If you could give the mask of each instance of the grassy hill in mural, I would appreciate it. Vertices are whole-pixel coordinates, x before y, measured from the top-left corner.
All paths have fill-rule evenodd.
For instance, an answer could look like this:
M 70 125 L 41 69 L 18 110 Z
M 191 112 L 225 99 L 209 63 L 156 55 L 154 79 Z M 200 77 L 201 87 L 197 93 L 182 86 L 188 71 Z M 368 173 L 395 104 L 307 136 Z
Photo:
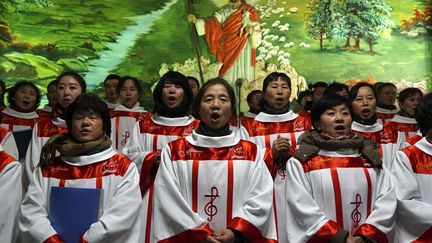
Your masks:
M 361 41 L 359 50 L 351 51 L 345 49 L 345 39 L 324 41 L 324 51 L 320 51 L 319 42 L 308 37 L 304 28 L 304 16 L 306 4 L 310 1 L 296 0 L 280 0 L 271 8 L 275 9 L 282 7 L 286 10 L 281 14 L 273 14 L 268 17 L 262 17 L 261 22 L 266 23 L 265 27 L 270 29 L 270 34 L 287 37 L 285 41 L 280 43 L 273 43 L 280 46 L 280 50 L 290 53 L 290 61 L 297 71 L 309 81 L 325 81 L 330 82 L 334 80 L 343 81 L 353 79 L 364 79 L 371 77 L 379 81 L 402 80 L 402 79 L 415 81 L 424 80 L 431 82 L 432 76 L 431 38 L 420 37 L 412 39 L 407 38 L 399 33 L 400 21 L 411 17 L 413 5 L 422 6 L 422 1 L 405 1 L 391 0 L 390 4 L 393 9 L 392 16 L 395 26 L 389 39 L 380 38 L 374 46 L 374 52 L 369 52 L 369 47 L 366 42 Z M 130 54 L 117 69 L 120 73 L 129 71 L 136 76 L 140 76 L 147 81 L 157 80 L 160 64 L 167 63 L 182 62 L 188 58 L 194 57 L 194 52 L 186 18 L 184 1 L 180 1 L 162 16 L 160 20 L 156 22 L 151 33 L 140 38 L 130 52 Z M 194 7 L 200 17 L 210 16 L 217 7 L 214 1 L 200 1 Z M 289 23 L 289 31 L 281 31 L 271 25 L 278 20 L 282 24 Z M 203 56 L 210 57 L 204 39 L 200 36 L 200 44 L 203 49 Z M 277 63 L 277 57 L 275 56 L 265 61 L 267 63 Z M 273 1 L 255 0 L 260 5 L 265 5 Z M 288 10 L 294 7 L 298 9 L 295 13 L 287 14 Z M 285 47 L 284 44 L 294 42 L 293 46 Z M 303 47 L 302 42 L 306 43 L 309 48 Z
M 8 83 L 23 79 L 34 81 L 42 88 L 62 71 L 71 70 L 82 72 L 88 69 L 87 64 L 89 59 L 98 58 L 98 52 L 106 48 L 103 42 L 115 42 L 119 32 L 132 23 L 129 19 L 123 17 L 145 14 L 162 6 L 165 2 L 158 0 L 146 0 L 146 4 L 141 4 L 137 1 L 107 0 L 78 1 L 58 0 L 48 0 L 53 5 L 48 8 L 38 8 L 32 5 L 22 6 L 23 10 L 19 15 L 12 11 L 6 12 L 2 9 L 0 20 L 0 28 L 3 32 L 1 36 L 10 38 L 1 38 L 0 49 L 0 77 Z

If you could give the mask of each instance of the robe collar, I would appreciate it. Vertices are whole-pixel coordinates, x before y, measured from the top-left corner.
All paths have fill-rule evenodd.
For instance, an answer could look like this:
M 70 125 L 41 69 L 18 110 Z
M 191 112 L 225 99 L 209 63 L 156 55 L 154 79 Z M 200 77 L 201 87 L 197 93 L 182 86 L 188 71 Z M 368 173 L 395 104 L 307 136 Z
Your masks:
M 229 135 L 216 137 L 204 136 L 206 135 L 198 134 L 194 129 L 192 133 L 186 137 L 186 140 L 190 143 L 195 146 L 201 147 L 212 148 L 217 148 L 228 147 L 236 145 L 240 140 L 240 139 L 235 132 L 231 132 Z
M 128 108 L 124 106 L 121 104 L 117 104 L 117 106 L 115 107 L 114 111 L 120 111 L 137 112 L 148 112 L 142 107 L 141 107 L 139 102 L 137 102 L 134 107 L 130 108 Z
M 282 114 L 267 114 L 269 113 L 260 112 L 255 118 L 255 120 L 262 122 L 283 122 L 290 121 L 296 119 L 299 115 L 291 110 L 287 112 Z
M 35 111 L 27 112 L 20 112 L 16 110 L 12 109 L 8 107 L 1 112 L 3 113 L 7 115 L 8 115 L 19 118 L 26 119 L 35 119 L 39 117 L 37 113 Z
M 399 110 L 397 109 L 392 109 L 394 110 L 382 108 L 377 106 L 375 111 L 377 112 L 375 113 L 388 114 L 395 114 L 399 112 Z
M 402 116 L 398 114 L 397 114 L 389 121 L 393 122 L 407 124 L 417 124 L 417 120 L 416 122 L 415 118 L 411 118 Z
M 375 122 L 375 124 L 371 125 L 364 125 L 359 123 L 355 121 L 353 121 L 351 128 L 354 131 L 360 132 L 364 132 L 371 133 L 381 131 L 383 128 L 383 124 L 379 121 Z
M 68 157 L 68 156 L 61 157 L 61 158 L 65 163 L 76 166 L 83 166 L 92 164 L 100 162 L 108 159 L 112 157 L 118 153 L 111 147 L 109 147 L 109 148 L 103 151 L 93 154 L 89 155 L 73 156 Z
M 416 143 L 415 143 L 414 147 L 415 146 L 430 156 L 432 156 L 432 145 L 431 143 L 427 141 L 425 137 L 424 137 Z
M 168 117 L 164 117 L 157 114 L 154 114 L 151 118 L 151 120 L 155 123 L 159 125 L 168 126 L 185 126 L 191 124 L 195 119 L 194 117 L 190 115 L 181 117 L 174 117 L 172 118 Z

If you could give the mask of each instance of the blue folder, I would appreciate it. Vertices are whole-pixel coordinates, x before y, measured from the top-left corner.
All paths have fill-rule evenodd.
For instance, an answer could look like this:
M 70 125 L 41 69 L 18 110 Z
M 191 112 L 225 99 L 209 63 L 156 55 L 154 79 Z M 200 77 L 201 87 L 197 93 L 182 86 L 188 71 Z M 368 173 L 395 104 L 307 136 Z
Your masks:
M 99 201 L 101 191 L 100 189 L 78 188 L 56 187 L 51 187 L 49 217 L 52 226 L 60 237 L 65 243 L 79 243 L 80 238 L 90 227 L 98 219 Z

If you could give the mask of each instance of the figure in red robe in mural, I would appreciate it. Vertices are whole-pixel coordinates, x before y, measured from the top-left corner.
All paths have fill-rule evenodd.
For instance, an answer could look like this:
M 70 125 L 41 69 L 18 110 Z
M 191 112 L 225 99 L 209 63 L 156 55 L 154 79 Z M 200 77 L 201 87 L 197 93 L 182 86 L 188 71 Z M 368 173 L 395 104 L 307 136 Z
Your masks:
M 227 80 L 232 84 L 239 78 L 250 81 L 254 80 L 254 69 L 255 65 L 256 49 L 259 45 L 261 41 L 261 33 L 257 11 L 253 6 L 247 4 L 245 0 L 230 0 L 229 4 L 225 5 L 216 11 L 213 16 L 203 19 L 198 19 L 193 15 L 188 16 L 189 21 L 195 24 L 197 31 L 199 35 L 204 35 L 210 49 L 210 53 L 216 55 L 217 61 L 224 63 L 219 72 L 219 76 Z

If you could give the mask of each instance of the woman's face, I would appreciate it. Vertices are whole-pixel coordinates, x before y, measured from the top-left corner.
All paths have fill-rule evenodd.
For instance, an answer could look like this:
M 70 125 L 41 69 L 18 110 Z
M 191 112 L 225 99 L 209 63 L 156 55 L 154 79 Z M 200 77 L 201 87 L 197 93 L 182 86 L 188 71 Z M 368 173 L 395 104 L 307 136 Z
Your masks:
M 337 138 L 348 135 L 350 133 L 352 120 L 348 107 L 344 104 L 342 104 L 331 108 L 322 113 L 320 117 L 319 123 L 317 127 L 321 129 L 321 133 L 333 138 Z
M 194 82 L 196 81 L 192 79 L 188 79 L 188 82 L 191 89 L 193 93 L 193 95 L 194 99 L 197 95 L 199 91 L 199 88 L 196 82 Z
M 163 104 L 169 108 L 174 108 L 178 107 L 182 104 L 184 97 L 184 91 L 181 85 L 172 83 L 170 82 L 165 82 L 165 83 L 162 89 L 162 100 Z
M 286 106 L 288 105 L 291 92 L 290 88 L 287 82 L 279 78 L 277 80 L 273 81 L 270 82 L 265 91 L 263 97 L 270 107 L 272 109 L 277 111 L 281 110 Z
M 365 120 L 369 119 L 373 117 L 375 113 L 376 104 L 376 100 L 373 91 L 370 87 L 364 86 L 358 90 L 358 91 L 357 95 L 352 102 L 352 104 L 353 112 L 357 115 L 362 119 Z
M 118 84 L 119 80 L 117 79 L 110 79 L 106 81 L 105 86 L 105 91 L 106 97 L 109 102 L 114 103 L 116 102 L 118 97 L 116 92 L 116 88 Z
M 214 84 L 216 85 L 208 86 L 204 94 L 200 103 L 200 108 L 199 112 L 202 122 L 207 126 L 215 130 L 221 129 L 225 127 L 232 115 L 232 102 L 229 96 L 227 89 L 221 84 Z
M 63 76 L 59 81 L 57 85 L 58 103 L 63 107 L 68 107 L 76 98 L 78 96 L 82 93 L 82 88 L 79 82 L 72 76 Z
M 58 101 L 58 95 L 56 85 L 50 85 L 48 88 L 47 92 L 48 106 L 49 104 L 52 108 Z
M 422 96 L 418 93 L 417 93 L 412 96 L 409 97 L 399 104 L 400 106 L 401 111 L 403 111 L 408 117 L 413 118 L 415 117 L 415 112 L 417 105 L 421 102 Z
M 378 99 L 380 103 L 380 104 L 387 105 L 394 105 L 396 98 L 396 88 L 393 86 L 387 86 L 383 88 L 382 88 L 379 94 L 376 95 L 378 95 Z
M 72 119 L 72 129 L 71 133 L 74 139 L 78 142 L 82 143 L 96 140 L 100 138 L 104 135 L 103 126 L 103 121 L 100 114 L 95 113 L 91 111 L 83 112 L 78 112 L 78 111 L 73 114 Z
M 120 98 L 122 105 L 130 109 L 134 107 L 138 101 L 139 99 L 139 93 L 138 89 L 135 84 L 135 82 L 131 79 L 127 79 L 124 83 L 123 87 L 121 87 L 120 94 Z
M 34 109 L 36 104 L 37 96 L 37 92 L 33 87 L 28 85 L 25 85 L 18 88 L 14 96 L 14 99 L 16 106 L 22 109 Z

